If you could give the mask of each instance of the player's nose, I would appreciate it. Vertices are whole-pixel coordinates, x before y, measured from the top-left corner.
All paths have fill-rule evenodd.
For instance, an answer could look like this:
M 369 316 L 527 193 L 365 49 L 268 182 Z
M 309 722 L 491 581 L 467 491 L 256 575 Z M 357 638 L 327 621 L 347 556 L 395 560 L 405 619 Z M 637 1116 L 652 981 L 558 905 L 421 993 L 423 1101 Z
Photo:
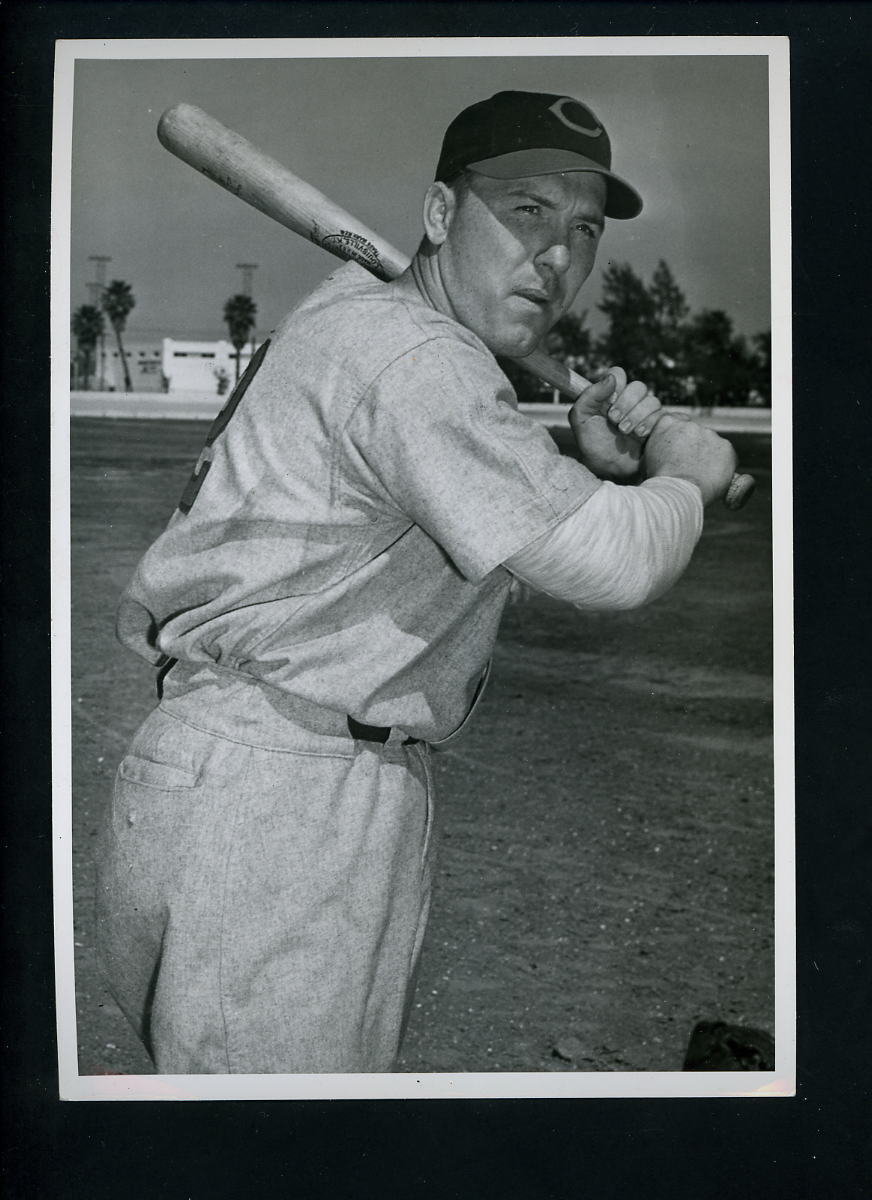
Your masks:
M 537 257 L 538 265 L 546 267 L 554 274 L 559 276 L 565 274 L 569 267 L 571 259 L 569 248 L 563 240 L 553 240 Z

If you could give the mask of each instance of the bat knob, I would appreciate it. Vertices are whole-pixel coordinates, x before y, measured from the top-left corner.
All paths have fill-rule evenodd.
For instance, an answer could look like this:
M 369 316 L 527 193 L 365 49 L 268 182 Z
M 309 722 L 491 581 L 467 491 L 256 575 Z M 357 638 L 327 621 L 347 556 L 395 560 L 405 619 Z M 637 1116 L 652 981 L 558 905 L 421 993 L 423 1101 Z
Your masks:
M 739 510 L 747 503 L 756 486 L 756 481 L 752 475 L 736 473 L 733 477 L 724 498 L 724 503 L 727 508 L 733 511 Z

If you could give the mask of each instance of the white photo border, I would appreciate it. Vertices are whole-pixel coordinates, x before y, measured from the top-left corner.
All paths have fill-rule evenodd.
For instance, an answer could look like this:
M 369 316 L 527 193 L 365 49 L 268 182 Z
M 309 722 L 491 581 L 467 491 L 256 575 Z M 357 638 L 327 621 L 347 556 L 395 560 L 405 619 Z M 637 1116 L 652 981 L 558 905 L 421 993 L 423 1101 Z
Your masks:
M 53 138 L 51 318 L 52 660 L 54 905 L 57 1025 L 60 1097 L 69 1100 L 186 1100 L 698 1097 L 793 1096 L 796 1078 L 796 983 L 794 803 L 791 318 L 789 38 L 766 36 L 677 36 L 673 37 L 471 37 L 180 39 L 73 40 L 56 42 Z M 769 67 L 773 501 L 776 534 L 773 548 L 775 812 L 775 1019 L 776 1069 L 771 1072 L 501 1072 L 449 1074 L 86 1076 L 78 1075 L 72 898 L 70 531 L 69 414 L 71 158 L 74 66 L 81 60 L 328 58 L 593 57 L 614 56 L 767 56 Z

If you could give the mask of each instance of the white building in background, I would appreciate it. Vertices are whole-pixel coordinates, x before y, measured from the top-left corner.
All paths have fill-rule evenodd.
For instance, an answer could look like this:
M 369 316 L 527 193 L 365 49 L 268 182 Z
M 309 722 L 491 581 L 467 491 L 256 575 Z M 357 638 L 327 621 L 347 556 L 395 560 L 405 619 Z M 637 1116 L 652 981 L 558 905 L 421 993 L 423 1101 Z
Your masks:
M 196 392 L 218 395 L 230 394 L 236 378 L 235 350 L 229 341 L 184 340 L 168 337 L 145 340 L 134 336 L 123 342 L 133 392 Z M 102 361 L 98 347 L 92 365 L 91 390 L 125 392 L 124 372 L 115 340 L 105 336 Z M 240 354 L 240 377 L 249 363 L 253 349 L 250 341 Z M 223 389 L 219 386 L 223 374 L 225 382 Z
M 143 340 L 134 337 L 122 340 L 133 391 L 138 392 L 160 392 L 164 390 L 162 375 L 162 352 L 160 339 Z M 96 348 L 92 365 L 91 386 L 94 390 L 125 391 L 125 385 L 123 368 L 114 335 L 110 332 L 104 334 L 102 353 L 100 347 Z
M 208 341 L 183 340 L 166 337 L 162 342 L 162 369 L 169 392 L 196 391 L 220 394 L 219 381 L 223 373 L 229 386 L 224 391 L 229 391 L 236 379 L 236 360 L 233 345 L 228 340 Z M 249 364 L 253 352 L 259 344 L 249 342 L 241 352 L 239 369 L 240 377 Z

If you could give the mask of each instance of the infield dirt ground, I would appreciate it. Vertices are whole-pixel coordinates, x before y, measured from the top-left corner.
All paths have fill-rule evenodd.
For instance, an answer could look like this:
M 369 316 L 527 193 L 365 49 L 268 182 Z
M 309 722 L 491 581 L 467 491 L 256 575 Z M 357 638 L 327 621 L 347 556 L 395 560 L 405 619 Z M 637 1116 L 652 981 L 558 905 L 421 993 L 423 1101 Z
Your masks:
M 713 505 L 692 566 L 672 593 L 645 609 L 623 614 L 585 615 L 536 594 L 510 606 L 502 628 L 490 688 L 466 737 L 435 758 L 439 793 L 439 847 L 434 902 L 413 1015 L 398 1069 L 415 1072 L 679 1070 L 693 1023 L 719 1018 L 773 1030 L 774 1008 L 771 527 L 768 439 L 735 438 L 743 465 L 758 476 L 758 494 L 738 515 Z M 75 945 L 80 1074 L 151 1072 L 150 1062 L 96 975 L 93 950 L 94 842 L 100 815 L 110 800 L 113 775 L 129 738 L 154 703 L 153 671 L 114 642 L 114 606 L 140 555 L 163 527 L 178 499 L 208 428 L 200 422 L 81 419 L 72 422 L 72 674 Z

